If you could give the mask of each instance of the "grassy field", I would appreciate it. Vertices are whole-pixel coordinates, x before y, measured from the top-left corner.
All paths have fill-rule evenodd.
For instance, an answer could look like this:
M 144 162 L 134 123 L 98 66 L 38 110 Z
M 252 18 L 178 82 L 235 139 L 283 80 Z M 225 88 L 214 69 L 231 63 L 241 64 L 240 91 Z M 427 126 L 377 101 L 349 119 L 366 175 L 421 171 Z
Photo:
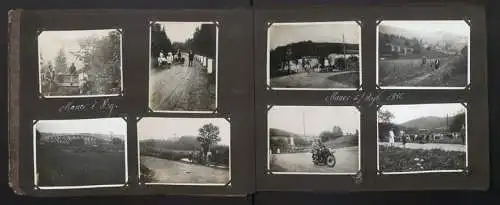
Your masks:
M 403 85 L 412 86 L 464 86 L 466 82 L 467 64 L 465 57 L 445 57 L 441 59 L 440 69 L 436 70 L 429 65 L 422 65 L 422 60 L 418 58 L 379 60 L 379 81 L 382 86 L 399 86 Z
M 116 184 L 123 184 L 125 181 L 125 157 L 122 146 L 121 151 L 114 150 L 91 148 L 82 148 L 81 146 L 75 147 L 59 145 L 39 145 L 37 149 L 37 168 L 39 175 L 39 186 L 72 186 L 93 185 Z
M 420 171 L 443 170 L 451 170 L 464 169 L 466 161 L 466 152 L 446 151 L 438 149 L 427 150 L 419 149 L 408 149 L 396 147 L 384 146 L 379 146 L 379 157 L 380 169 L 385 172 L 403 172 Z

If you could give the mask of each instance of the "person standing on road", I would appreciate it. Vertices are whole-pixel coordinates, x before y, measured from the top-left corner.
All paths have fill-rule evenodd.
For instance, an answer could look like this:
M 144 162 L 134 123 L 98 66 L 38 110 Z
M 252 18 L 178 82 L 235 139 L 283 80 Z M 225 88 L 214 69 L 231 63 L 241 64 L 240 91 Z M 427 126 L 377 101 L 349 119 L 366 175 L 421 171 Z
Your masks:
M 389 143 L 392 147 L 394 145 L 395 141 L 395 135 L 393 130 L 391 129 L 389 132 Z
M 193 66 L 194 54 L 192 50 L 190 50 L 188 57 L 189 58 L 189 62 L 188 66 L 190 67 Z

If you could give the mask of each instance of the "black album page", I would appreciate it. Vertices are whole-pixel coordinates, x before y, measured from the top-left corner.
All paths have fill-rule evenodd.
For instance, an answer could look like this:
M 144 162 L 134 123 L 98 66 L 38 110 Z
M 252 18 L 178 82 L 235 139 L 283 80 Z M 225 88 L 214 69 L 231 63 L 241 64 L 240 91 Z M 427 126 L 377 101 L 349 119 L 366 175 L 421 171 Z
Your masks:
M 464 5 L 440 6 L 365 7 L 344 7 L 264 9 L 255 11 L 255 89 L 256 191 L 329 191 L 398 190 L 487 189 L 489 182 L 488 119 L 485 15 L 482 8 Z
M 115 195 L 125 194 L 198 195 L 246 195 L 254 191 L 253 113 L 252 74 L 253 57 L 252 30 L 252 12 L 244 9 L 227 10 L 33 10 L 15 11 L 11 17 L 18 20 L 11 24 L 11 53 L 9 74 L 10 118 L 10 181 L 15 193 L 36 196 Z

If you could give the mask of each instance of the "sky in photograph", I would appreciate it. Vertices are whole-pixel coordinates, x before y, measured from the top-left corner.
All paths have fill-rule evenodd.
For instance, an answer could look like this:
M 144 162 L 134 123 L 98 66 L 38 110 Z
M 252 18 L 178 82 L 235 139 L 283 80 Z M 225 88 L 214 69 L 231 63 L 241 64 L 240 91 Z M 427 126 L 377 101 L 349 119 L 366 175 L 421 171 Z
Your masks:
M 165 30 L 166 33 L 171 42 L 177 42 L 184 43 L 187 39 L 192 38 L 196 28 L 200 27 L 203 24 L 200 22 L 158 22 Z
M 276 23 L 271 26 L 269 30 L 269 45 L 271 50 L 281 46 L 296 42 L 305 41 L 322 42 L 339 43 L 343 43 L 342 35 L 344 35 L 344 42 L 346 43 L 359 44 L 361 34 L 359 25 L 355 22 L 336 22 L 334 23 L 311 23 L 289 24 L 280 24 Z
M 88 133 L 109 134 L 111 133 L 119 135 L 126 135 L 127 131 L 127 126 L 125 121 L 121 118 L 107 118 L 105 119 L 89 119 L 67 120 L 42 120 L 38 121 L 36 125 L 36 129 L 41 132 L 56 133 L 66 133 L 70 134 L 81 133 Z
M 101 37 L 107 36 L 110 31 L 113 31 L 113 29 L 104 29 L 102 30 L 79 30 L 57 31 L 44 31 L 39 35 L 38 40 L 38 44 L 39 52 L 43 57 L 44 63 L 50 61 L 54 62 L 60 50 L 60 49 L 64 49 L 66 56 L 67 61 L 69 66 L 74 62 L 78 70 L 83 66 L 81 62 L 76 60 L 76 57 L 69 52 L 74 52 L 80 49 L 78 41 L 92 36 Z
M 384 25 L 389 26 L 396 27 L 404 29 L 421 33 L 431 33 L 447 31 L 445 32 L 450 33 L 460 36 L 466 36 L 469 32 L 470 28 L 466 22 L 462 20 L 437 21 L 436 21 L 382 21 L 380 25 Z
M 137 127 L 138 131 L 138 136 L 140 140 L 153 139 L 167 140 L 169 138 L 175 138 L 185 136 L 199 136 L 198 129 L 202 127 L 203 125 L 211 123 L 219 127 L 220 132 L 219 136 L 221 140 L 218 144 L 226 145 L 230 145 L 230 123 L 226 119 L 222 118 L 153 118 L 155 117 L 147 118 L 146 117 L 141 119 L 138 123 Z
M 316 136 L 325 131 L 331 131 L 334 126 L 340 126 L 344 132 L 354 133 L 356 129 L 359 129 L 360 123 L 360 114 L 356 107 L 342 106 L 273 106 L 269 112 L 268 117 L 268 127 L 280 129 L 297 134 L 304 134 L 304 123 L 305 125 L 305 131 L 306 135 L 311 135 Z
M 392 122 L 398 124 L 406 122 L 418 118 L 431 116 L 438 117 L 446 117 L 446 115 L 452 116 L 466 110 L 462 104 L 458 103 L 450 103 L 448 104 L 423 104 L 417 105 L 419 104 L 411 105 L 386 105 L 381 108 L 381 110 L 386 110 L 391 112 L 395 116 Z

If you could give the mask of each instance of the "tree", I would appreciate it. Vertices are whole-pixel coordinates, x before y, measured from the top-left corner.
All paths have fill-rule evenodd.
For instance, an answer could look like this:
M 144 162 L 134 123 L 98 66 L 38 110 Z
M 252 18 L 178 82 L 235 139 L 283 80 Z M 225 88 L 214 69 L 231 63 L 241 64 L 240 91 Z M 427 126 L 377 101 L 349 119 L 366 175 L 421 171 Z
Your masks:
M 172 43 L 170 39 L 168 37 L 165 29 L 169 29 L 167 28 L 162 28 L 161 24 L 156 23 L 152 25 L 151 34 L 151 56 L 155 58 L 159 57 L 160 52 L 161 52 L 165 53 L 173 50 Z
M 393 118 L 395 117 L 390 111 L 386 110 L 381 110 L 380 112 L 379 110 L 379 114 L 378 117 L 380 122 L 385 123 L 390 123 Z
M 343 132 L 341 127 L 337 126 L 334 126 L 332 129 L 332 134 L 334 138 L 342 137 L 343 136 Z
M 67 68 L 68 70 L 66 55 L 64 51 L 65 50 L 61 48 L 59 51 L 55 60 L 55 69 L 56 73 L 67 73 Z
M 219 127 L 214 125 L 211 123 L 203 125 L 198 131 L 199 131 L 199 136 L 197 137 L 197 141 L 200 142 L 201 146 L 203 150 L 203 156 L 206 157 L 208 152 L 210 149 L 212 145 L 216 145 L 221 139 L 219 136 L 220 132 Z
M 465 113 L 461 113 L 454 116 L 450 125 L 449 130 L 451 132 L 461 132 L 463 127 L 464 127 L 465 123 Z

